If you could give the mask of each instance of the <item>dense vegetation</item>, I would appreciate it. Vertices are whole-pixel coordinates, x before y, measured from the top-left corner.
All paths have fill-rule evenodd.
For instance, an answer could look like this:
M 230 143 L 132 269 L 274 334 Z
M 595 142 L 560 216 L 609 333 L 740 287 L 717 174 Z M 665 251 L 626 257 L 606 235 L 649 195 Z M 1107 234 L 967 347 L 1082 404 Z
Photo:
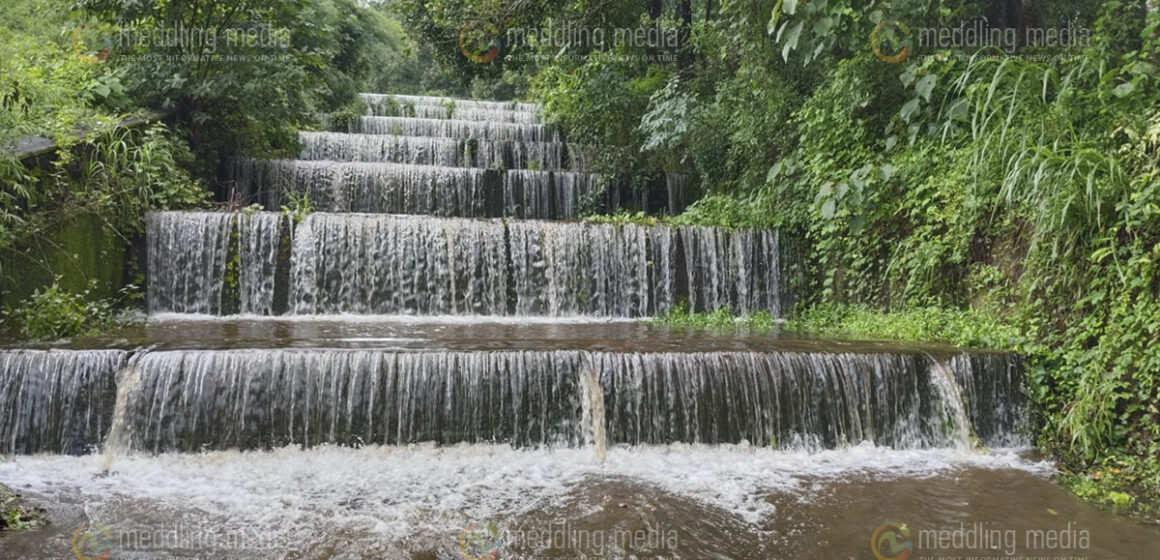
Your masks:
M 753 2 L 745 0 L 654 2 L 532 2 L 513 8 L 485 0 L 447 0 L 436 5 L 403 1 L 406 22 L 466 74 L 483 75 L 521 71 L 530 76 L 530 95 L 544 101 L 549 117 L 576 141 L 600 146 L 600 168 L 634 179 L 672 170 L 688 174 L 702 197 L 676 220 L 732 226 L 775 226 L 801 240 L 809 286 L 789 322 L 794 328 L 866 336 L 928 339 L 1022 350 L 1031 357 L 1030 391 L 1040 414 L 1039 443 L 1073 473 L 1076 490 L 1091 497 L 1160 496 L 1160 212 L 1160 8 L 1153 2 L 910 0 Z M 673 44 L 594 44 L 588 36 L 522 40 L 528 29 L 603 29 L 607 39 L 618 28 L 658 25 L 677 33 Z M 507 43 L 503 55 L 488 64 L 473 64 L 461 56 L 455 38 L 461 24 L 473 20 L 490 22 Z M 922 41 L 926 32 L 982 25 L 1003 31 L 992 45 Z M 677 324 L 716 322 L 682 313 L 665 320 Z M 623 214 L 601 220 L 653 219 Z
M 220 181 L 225 164 L 238 155 L 262 156 L 296 151 L 296 130 L 320 126 L 324 114 L 361 112 L 356 93 L 367 90 L 468 91 L 431 63 L 429 50 L 418 49 L 389 14 L 389 6 L 350 0 L 296 0 L 129 2 L 117 0 L 17 0 L 6 7 L 0 38 L 0 274 L 7 327 L 31 338 L 55 338 L 82 333 L 107 324 L 115 309 L 140 298 L 133 286 L 141 282 L 125 248 L 140 231 L 147 210 L 194 207 L 231 199 L 229 185 Z M 48 136 L 60 149 L 20 160 L 12 154 L 18 140 L 31 136 Z M 100 262 L 86 262 L 81 253 L 100 254 Z

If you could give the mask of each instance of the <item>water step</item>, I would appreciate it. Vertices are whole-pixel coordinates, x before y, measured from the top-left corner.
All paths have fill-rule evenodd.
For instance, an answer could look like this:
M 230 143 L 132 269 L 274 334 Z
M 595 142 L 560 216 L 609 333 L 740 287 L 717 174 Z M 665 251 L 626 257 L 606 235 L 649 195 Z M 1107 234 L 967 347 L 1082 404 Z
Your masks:
M 441 97 L 381 94 L 359 94 L 368 108 L 369 116 L 394 116 L 428 118 L 491 121 L 535 124 L 540 122 L 540 108 L 538 104 L 527 103 L 486 101 Z
M 360 314 L 485 315 L 637 317 L 668 312 L 680 301 L 688 301 L 695 310 L 731 309 L 741 313 L 763 311 L 779 316 L 789 290 L 783 291 L 779 237 L 775 230 L 597 224 L 568 222 L 483 220 L 364 214 L 312 213 L 299 224 L 278 213 L 159 212 L 147 216 L 148 305 L 151 313 Z
M 561 141 L 558 131 L 542 124 L 513 123 L 489 121 L 475 121 L 451 119 L 432 119 L 409 117 L 389 117 L 363 116 L 353 123 L 349 132 L 386 135 L 417 136 L 432 136 L 497 141 L 542 142 L 557 142 Z
M 1022 441 L 1021 370 L 1017 358 L 999 354 L 959 354 L 942 363 L 923 353 L 728 352 L 624 353 L 569 351 L 398 352 L 375 350 L 289 349 L 283 350 L 105 351 L 0 351 L 0 453 L 83 453 L 113 432 L 112 447 L 154 452 L 333 444 L 506 443 L 515 446 L 582 446 L 591 444 L 740 443 L 810 450 L 856 445 L 864 441 L 901 449 L 968 446 L 972 430 L 984 444 L 998 446 Z M 597 425 L 604 427 L 606 442 L 592 440 Z
M 458 167 L 477 167 L 489 169 L 523 169 L 584 171 L 585 156 L 579 148 L 562 142 L 532 142 L 479 140 L 448 138 L 433 136 L 400 136 L 303 131 L 298 134 L 303 148 L 300 158 L 306 160 L 325 160 L 349 162 L 381 162 Z
M 274 212 L 287 204 L 291 196 L 307 195 L 313 209 L 328 212 L 398 213 L 462 217 L 503 217 L 549 219 L 574 219 L 588 203 L 590 209 L 604 207 L 605 179 L 597 174 L 562 171 L 504 170 L 383 163 L 283 160 L 237 160 L 234 165 L 233 175 L 238 194 L 249 203 L 257 203 Z

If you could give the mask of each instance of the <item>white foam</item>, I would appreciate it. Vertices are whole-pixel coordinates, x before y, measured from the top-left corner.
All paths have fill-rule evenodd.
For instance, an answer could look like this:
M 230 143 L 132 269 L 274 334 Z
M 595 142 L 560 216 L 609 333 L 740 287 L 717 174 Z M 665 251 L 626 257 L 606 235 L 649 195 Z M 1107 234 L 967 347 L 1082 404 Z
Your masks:
M 79 499 L 94 519 L 118 503 L 133 500 L 151 502 L 163 510 L 200 510 L 225 516 L 231 524 L 291 535 L 341 529 L 368 534 L 378 541 L 400 541 L 419 534 L 441 534 L 482 519 L 497 519 L 539 511 L 560 501 L 576 487 L 599 479 L 621 479 L 652 486 L 726 511 L 755 526 L 774 511 L 766 496 L 808 489 L 819 478 L 838 478 L 866 472 L 878 477 L 930 477 L 964 468 L 1013 469 L 1049 477 L 1052 464 L 1023 459 L 1017 450 L 999 450 L 986 454 L 954 449 L 898 451 L 866 445 L 817 453 L 774 451 L 746 446 L 677 445 L 611 449 L 601 465 L 591 449 L 515 450 L 505 446 L 467 445 L 437 448 L 433 446 L 285 449 L 268 452 L 221 452 L 122 457 L 112 466 L 113 476 L 95 477 L 101 467 L 101 457 L 30 456 L 0 464 L 0 480 L 39 497 L 67 496 L 70 503 Z

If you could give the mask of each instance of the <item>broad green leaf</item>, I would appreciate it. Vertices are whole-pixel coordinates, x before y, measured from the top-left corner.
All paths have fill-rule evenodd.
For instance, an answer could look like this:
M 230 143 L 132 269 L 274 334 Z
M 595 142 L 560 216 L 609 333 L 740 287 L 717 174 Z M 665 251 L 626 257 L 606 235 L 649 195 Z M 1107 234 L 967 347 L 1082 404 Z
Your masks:
M 918 98 L 914 98 L 905 104 L 901 110 L 900 115 L 904 121 L 909 122 L 912 117 L 916 115 L 920 108 L 920 101 Z
M 833 29 L 835 22 L 833 17 L 823 17 L 816 21 L 813 27 L 814 33 L 818 35 L 824 35 L 829 33 Z
M 1118 97 L 1125 97 L 1132 94 L 1135 90 L 1135 84 L 1131 82 L 1127 82 L 1119 85 L 1112 92 Z
M 930 74 L 918 80 L 915 86 L 917 93 L 928 102 L 930 101 L 933 90 L 937 82 L 936 75 Z
M 831 199 L 827 199 L 823 204 L 821 210 L 822 217 L 827 220 L 832 219 L 835 213 L 835 202 Z
M 905 87 L 910 87 L 914 82 L 916 77 L 917 67 L 913 65 L 911 65 L 900 75 L 900 79 Z
M 767 182 L 771 182 L 775 180 L 780 174 L 784 166 L 784 161 L 780 161 L 771 167 L 767 175 Z
M 791 28 L 787 34 L 786 37 L 782 52 L 783 60 L 788 61 L 789 52 L 795 48 L 796 48 L 803 29 L 804 22 L 799 22 Z
M 850 233 L 853 235 L 859 235 L 863 231 L 865 219 L 862 215 L 854 216 L 850 223 Z

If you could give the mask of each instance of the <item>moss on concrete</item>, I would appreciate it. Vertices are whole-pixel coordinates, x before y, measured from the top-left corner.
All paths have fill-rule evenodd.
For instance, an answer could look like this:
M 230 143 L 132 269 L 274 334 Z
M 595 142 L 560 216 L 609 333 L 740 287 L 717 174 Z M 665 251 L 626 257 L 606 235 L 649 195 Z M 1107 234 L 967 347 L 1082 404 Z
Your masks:
M 60 276 L 60 287 L 74 293 L 84 292 L 93 280 L 97 287 L 90 295 L 95 298 L 112 297 L 123 287 L 129 243 L 97 216 L 90 214 L 78 214 L 50 229 L 44 236 L 26 246 L 0 253 L 0 305 L 13 306 L 25 299 L 37 289 L 52 284 L 54 276 Z

